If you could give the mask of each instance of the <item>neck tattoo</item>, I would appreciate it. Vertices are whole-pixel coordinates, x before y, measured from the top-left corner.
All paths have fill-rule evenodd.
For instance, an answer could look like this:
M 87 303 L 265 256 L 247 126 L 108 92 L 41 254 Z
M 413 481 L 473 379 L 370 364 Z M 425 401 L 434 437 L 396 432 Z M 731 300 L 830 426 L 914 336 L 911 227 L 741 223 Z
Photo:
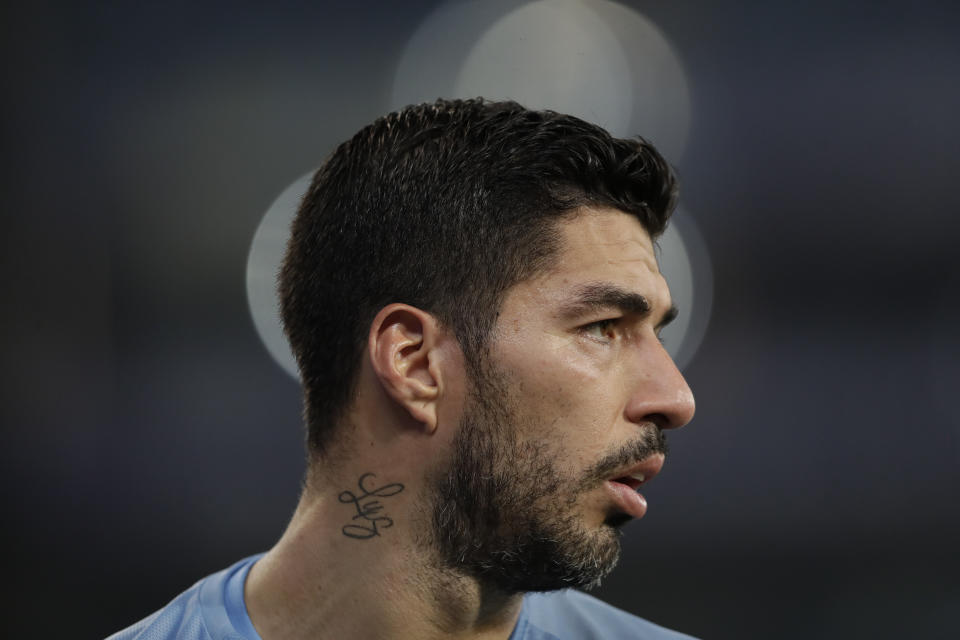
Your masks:
M 380 535 L 380 530 L 393 526 L 394 520 L 383 513 L 383 506 L 378 498 L 384 498 L 396 495 L 404 490 L 404 485 L 399 483 L 392 483 L 377 487 L 374 481 L 376 476 L 373 472 L 367 472 L 359 477 L 358 484 L 359 494 L 349 490 L 342 491 L 337 498 L 341 503 L 354 505 L 357 513 L 351 517 L 351 522 L 343 526 L 341 530 L 344 536 L 351 538 L 365 540 Z

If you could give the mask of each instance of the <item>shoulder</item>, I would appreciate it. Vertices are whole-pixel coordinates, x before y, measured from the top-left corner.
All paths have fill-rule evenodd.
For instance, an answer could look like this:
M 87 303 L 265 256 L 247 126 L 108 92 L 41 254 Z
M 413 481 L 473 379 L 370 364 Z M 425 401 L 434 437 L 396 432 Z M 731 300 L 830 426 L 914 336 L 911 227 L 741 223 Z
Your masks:
M 107 640 L 240 640 L 257 637 L 249 622 L 243 602 L 243 586 L 248 570 L 260 556 L 255 556 L 245 559 L 224 570 L 204 578 L 179 595 L 164 607 L 146 618 L 125 629 L 110 636 Z
M 201 581 L 182 593 L 164 607 L 146 618 L 111 636 L 106 640 L 211 640 L 204 630 L 198 604 Z
M 564 590 L 555 592 L 527 594 L 524 600 L 524 615 L 532 629 L 523 636 L 532 640 L 557 640 L 603 638 L 617 638 L 637 640 L 693 640 L 690 636 L 667 629 L 612 606 L 584 593 L 573 590 Z

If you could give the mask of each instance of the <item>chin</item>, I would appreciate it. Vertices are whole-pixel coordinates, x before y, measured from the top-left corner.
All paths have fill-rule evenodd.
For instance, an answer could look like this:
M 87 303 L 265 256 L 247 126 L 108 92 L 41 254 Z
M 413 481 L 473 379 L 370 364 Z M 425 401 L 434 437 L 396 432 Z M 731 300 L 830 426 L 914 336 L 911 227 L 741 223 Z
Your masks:
M 475 574 L 482 581 L 504 593 L 518 593 L 536 591 L 551 591 L 569 588 L 589 590 L 597 587 L 616 565 L 620 557 L 620 530 L 604 524 L 597 529 L 589 533 L 581 528 L 578 535 L 556 536 L 545 538 L 525 539 L 521 545 L 501 545 L 488 559 L 493 561 L 485 563 Z

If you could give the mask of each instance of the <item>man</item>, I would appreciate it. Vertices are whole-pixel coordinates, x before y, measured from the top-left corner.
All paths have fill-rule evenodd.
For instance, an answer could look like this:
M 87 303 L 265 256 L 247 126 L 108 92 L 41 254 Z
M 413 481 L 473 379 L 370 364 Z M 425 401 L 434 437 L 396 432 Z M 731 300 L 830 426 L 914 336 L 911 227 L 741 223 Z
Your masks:
M 645 141 L 620 140 L 574 117 L 477 99 L 414 106 L 380 119 L 340 146 L 317 173 L 298 213 L 280 279 L 283 322 L 301 371 L 310 457 L 303 494 L 289 528 L 273 549 L 205 579 L 147 619 L 113 637 L 120 639 L 480 638 L 522 640 L 581 638 L 684 638 L 566 587 L 595 587 L 618 561 L 620 527 L 648 508 L 637 488 L 660 470 L 666 451 L 665 431 L 688 423 L 694 412 L 693 396 L 657 336 L 675 314 L 651 241 L 662 232 L 675 203 L 675 180 L 665 160 Z

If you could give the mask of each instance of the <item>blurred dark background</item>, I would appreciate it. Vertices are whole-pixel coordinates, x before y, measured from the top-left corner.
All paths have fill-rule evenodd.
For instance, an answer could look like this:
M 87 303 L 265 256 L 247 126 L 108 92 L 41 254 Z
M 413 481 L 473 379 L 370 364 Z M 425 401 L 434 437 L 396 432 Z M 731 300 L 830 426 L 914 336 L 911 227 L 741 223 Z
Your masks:
M 335 144 L 388 109 L 396 62 L 409 38 L 438 2 L 89 4 L 64 2 L 8 3 L 0 11 L 3 76 L 3 289 L 2 508 L 4 636 L 100 638 L 150 613 L 202 576 L 273 544 L 293 510 L 303 469 L 299 390 L 262 347 L 249 315 L 244 282 L 249 243 L 263 213 L 283 188 L 318 165 Z M 713 313 L 702 347 L 685 371 L 698 399 L 697 419 L 674 437 L 671 462 L 648 492 L 651 514 L 628 529 L 624 561 L 599 595 L 659 623 L 707 638 L 953 638 L 960 613 L 960 424 L 952 404 L 960 391 L 957 243 L 960 238 L 960 36 L 960 5 L 947 2 L 702 2 L 628 2 L 660 27 L 682 59 L 690 83 L 691 127 L 680 170 L 683 207 L 692 212 L 709 249 L 715 283 Z

